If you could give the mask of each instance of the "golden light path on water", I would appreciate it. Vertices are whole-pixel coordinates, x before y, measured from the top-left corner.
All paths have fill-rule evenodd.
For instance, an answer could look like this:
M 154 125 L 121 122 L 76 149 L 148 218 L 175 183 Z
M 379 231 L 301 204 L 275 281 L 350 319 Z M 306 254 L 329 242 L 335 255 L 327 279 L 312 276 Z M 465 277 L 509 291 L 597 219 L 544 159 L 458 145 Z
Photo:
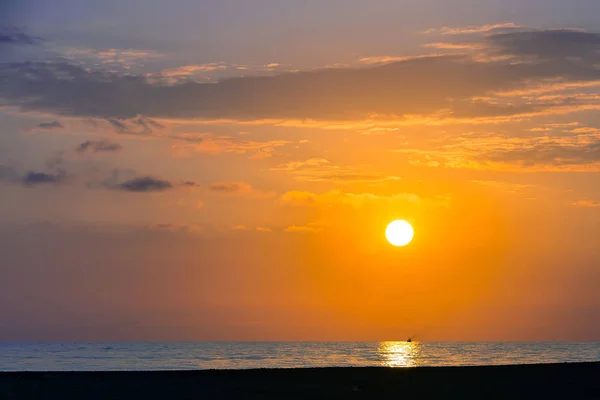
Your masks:
M 387 342 L 381 342 L 378 347 L 378 354 L 382 360 L 382 365 L 389 367 L 413 367 L 419 365 L 419 359 L 421 352 L 421 346 L 419 343 L 411 342 L 397 342 L 389 341 Z

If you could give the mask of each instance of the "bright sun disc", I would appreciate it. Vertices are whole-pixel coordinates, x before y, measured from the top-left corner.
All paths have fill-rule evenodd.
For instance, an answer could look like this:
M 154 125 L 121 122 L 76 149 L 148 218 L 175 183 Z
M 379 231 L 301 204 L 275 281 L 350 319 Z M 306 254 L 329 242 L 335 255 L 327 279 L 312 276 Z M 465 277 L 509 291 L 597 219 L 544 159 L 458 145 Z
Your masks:
M 386 230 L 386 237 L 390 244 L 399 247 L 408 245 L 412 240 L 414 236 L 414 231 L 412 227 L 408 222 L 401 220 L 396 220 L 389 224 Z

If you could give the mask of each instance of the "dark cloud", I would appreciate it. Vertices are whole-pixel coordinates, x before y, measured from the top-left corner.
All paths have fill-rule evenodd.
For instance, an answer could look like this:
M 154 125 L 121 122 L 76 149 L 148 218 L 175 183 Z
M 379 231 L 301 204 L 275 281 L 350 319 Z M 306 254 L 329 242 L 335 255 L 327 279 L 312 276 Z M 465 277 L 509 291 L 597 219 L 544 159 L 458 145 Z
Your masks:
M 67 179 L 67 175 L 66 170 L 59 168 L 54 168 L 55 171 L 42 172 L 30 170 L 24 173 L 19 173 L 14 167 L 4 166 L 0 165 L 0 180 L 9 182 L 20 183 L 26 186 L 31 187 L 41 184 L 55 184 L 63 182 Z
M 147 176 L 149 177 L 140 177 L 129 180 L 118 184 L 112 187 L 113 189 L 132 192 L 160 192 L 168 190 L 173 188 L 173 185 L 168 181 L 155 178 Z
M 461 107 L 459 100 L 488 94 L 492 91 L 519 89 L 527 79 L 560 78 L 566 80 L 600 80 L 600 71 L 597 67 L 598 34 L 570 31 L 540 31 L 491 35 L 486 42 L 492 55 L 498 53 L 519 56 L 539 56 L 537 62 L 516 63 L 511 61 L 479 62 L 467 55 L 452 55 L 411 59 L 370 68 L 341 69 L 326 69 L 266 77 L 249 77 L 229 79 L 210 84 L 190 82 L 170 86 L 150 83 L 144 76 L 121 75 L 97 70 L 87 70 L 80 66 L 62 62 L 30 62 L 0 65 L 0 97 L 24 109 L 106 119 L 118 133 L 144 134 L 160 127 L 151 118 L 214 118 L 253 119 L 267 118 L 314 119 L 357 119 L 376 113 L 388 115 L 425 114 L 441 110 L 460 113 L 466 117 L 508 114 L 515 111 L 508 107 Z
M 117 119 L 111 118 L 107 118 L 107 122 L 113 126 L 118 133 L 126 133 L 127 131 L 127 125 L 123 122 Z
M 535 56 L 550 59 L 563 59 L 569 57 L 591 58 L 598 60 L 600 57 L 600 34 L 580 31 L 568 30 L 548 30 L 544 31 L 504 33 L 490 36 L 488 40 L 491 44 L 498 47 L 502 53 L 507 54 L 530 56 Z
M 35 45 L 41 43 L 42 39 L 38 37 L 31 36 L 27 34 L 14 27 L 0 27 L 0 44 L 30 45 Z
M 22 183 L 23 185 L 31 187 L 40 184 L 54 184 L 62 182 L 66 179 L 66 173 L 62 171 L 55 173 L 48 172 L 28 171 L 24 174 L 20 174 L 13 168 L 5 166 L 0 166 L 0 180 L 18 183 Z
M 63 126 L 60 122 L 56 121 L 52 121 L 52 122 L 41 123 L 37 126 L 40 128 L 45 129 L 49 129 L 62 128 Z
M 154 129 L 162 129 L 165 127 L 164 126 L 157 122 L 153 120 L 148 118 L 139 117 L 134 120 L 134 123 L 140 126 L 145 130 L 143 131 L 150 131 L 150 132 Z
M 29 171 L 20 179 L 24 184 L 30 186 L 40 184 L 54 183 L 58 183 L 64 180 L 66 176 L 63 174 L 54 174 L 43 172 Z
M 115 152 L 120 150 L 123 148 L 120 144 L 103 141 L 85 141 L 77 147 L 76 151 L 81 153 L 90 152 L 95 152 L 93 153 L 102 152 Z
M 193 143 L 199 143 L 205 140 L 204 139 L 204 138 L 192 135 L 186 134 L 171 134 L 173 135 L 168 135 L 168 138 L 176 140 L 188 142 Z
M 157 122 L 149 118 L 139 116 L 135 118 L 129 119 L 107 118 L 106 121 L 111 125 L 115 132 L 120 134 L 141 135 L 148 135 L 164 128 L 164 126 Z

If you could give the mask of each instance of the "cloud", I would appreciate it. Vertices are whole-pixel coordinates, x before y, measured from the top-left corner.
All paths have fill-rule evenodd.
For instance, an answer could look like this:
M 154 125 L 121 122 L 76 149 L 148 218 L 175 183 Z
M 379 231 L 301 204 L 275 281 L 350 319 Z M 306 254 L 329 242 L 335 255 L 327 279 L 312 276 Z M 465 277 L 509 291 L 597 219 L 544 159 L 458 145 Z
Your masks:
M 556 108 L 554 104 L 518 105 L 471 104 L 471 98 L 518 90 L 527 82 L 556 79 L 566 82 L 587 82 L 600 80 L 600 59 L 598 34 L 563 30 L 551 30 L 492 34 L 477 42 L 485 49 L 463 54 L 375 59 L 371 57 L 363 58 L 368 67 L 327 69 L 293 73 L 225 79 L 215 83 L 186 82 L 172 85 L 154 84 L 145 77 L 86 68 L 69 62 L 25 62 L 0 65 L 0 96 L 9 104 L 23 109 L 105 119 L 118 131 L 124 133 L 133 131 L 123 121 L 141 116 L 152 118 L 258 121 L 271 119 L 285 121 L 362 121 L 376 115 L 383 120 L 395 120 L 398 125 L 406 121 L 417 124 L 422 120 L 438 123 L 459 123 L 494 118 L 500 123 L 515 115 L 530 114 Z M 137 124 L 143 134 L 150 126 L 142 120 Z M 570 112 L 582 109 L 573 105 Z
M 588 144 L 574 145 L 566 145 L 559 143 L 550 143 L 537 145 L 530 147 L 525 147 L 503 150 L 495 150 L 484 153 L 477 158 L 481 160 L 496 162 L 515 163 L 526 167 L 540 165 L 561 166 L 594 164 L 600 162 L 600 139 Z
M 14 27 L 0 27 L 0 44 L 26 45 L 36 45 L 41 43 L 42 39 L 38 37 L 31 36 L 21 31 Z
M 277 195 L 273 192 L 265 192 L 255 189 L 249 184 L 245 182 L 214 182 L 208 186 L 208 191 L 212 193 L 227 196 L 234 196 L 258 198 L 271 198 Z
M 53 174 L 49 173 L 32 171 L 28 171 L 21 179 L 24 184 L 29 186 L 32 185 L 51 183 L 58 183 L 64 180 L 65 176 L 60 174 Z
M 199 183 L 189 180 L 185 180 L 177 182 L 173 182 L 165 179 L 161 179 L 151 176 L 140 176 L 133 170 L 128 170 L 114 169 L 109 175 L 105 176 L 103 180 L 89 182 L 87 185 L 88 188 L 102 188 L 127 192 L 144 193 L 155 193 L 178 189 L 194 189 L 200 187 Z
M 513 23 L 500 23 L 498 24 L 494 24 L 475 26 L 470 26 L 455 28 L 445 27 L 438 29 L 431 29 L 424 32 L 430 34 L 453 35 L 471 34 L 480 33 L 486 33 L 494 31 L 503 30 L 509 30 L 523 28 Z
M 369 65 L 386 64 L 398 62 L 402 62 L 414 60 L 433 58 L 442 57 L 446 55 L 442 54 L 428 54 L 430 55 L 408 56 L 379 56 L 363 57 L 359 59 L 360 62 Z
M 575 207 L 594 208 L 599 208 L 600 206 L 600 202 L 596 201 L 588 200 L 578 200 L 580 201 L 575 201 L 570 204 Z
M 535 187 L 535 185 L 527 184 L 518 184 L 510 182 L 500 181 L 493 181 L 475 180 L 470 181 L 481 186 L 489 187 L 511 193 L 518 193 L 520 194 L 527 190 Z
M 125 133 L 127 130 L 127 125 L 123 122 L 117 119 L 113 118 L 109 118 L 108 117 L 107 122 L 115 128 L 118 133 Z
M 423 200 L 418 195 L 411 193 L 402 193 L 389 196 L 380 196 L 370 193 L 364 193 L 354 194 L 335 190 L 326 193 L 318 194 L 300 191 L 292 191 L 284 193 L 279 199 L 279 203 L 284 206 L 303 207 L 327 207 L 343 205 L 355 208 L 359 208 L 367 204 L 373 204 L 379 202 L 399 202 L 410 203 L 415 205 L 424 204 Z
M 159 56 L 160 54 L 155 52 L 143 50 L 110 48 L 101 49 L 91 48 L 75 48 L 69 49 L 63 53 L 67 56 L 82 56 L 93 57 L 101 59 L 104 61 L 118 61 L 118 59 L 140 59 Z
M 221 194 L 232 194 L 237 193 L 244 188 L 251 188 L 249 184 L 244 183 L 228 182 L 218 182 L 210 185 L 209 188 L 210 191 Z
M 426 43 L 425 47 L 432 48 L 448 50 L 479 50 L 483 48 L 483 45 L 479 43 L 455 43 L 439 42 L 427 44 Z
M 149 176 L 145 177 L 140 177 L 129 180 L 115 185 L 111 187 L 112 189 L 130 192 L 146 193 L 151 192 L 161 192 L 172 189 L 174 186 L 168 181 L 155 178 Z
M 56 172 L 44 172 L 29 170 L 24 173 L 20 173 L 12 167 L 0 165 L 0 180 L 11 182 L 20 183 L 28 187 L 33 187 L 38 185 L 51 184 L 57 184 L 66 181 L 67 177 L 67 174 L 65 170 L 61 168 L 56 168 Z
M 256 231 L 259 232 L 264 233 L 268 233 L 272 232 L 272 229 L 270 228 L 260 227 L 256 227 Z
M 330 163 L 326 158 L 314 158 L 303 161 L 295 161 L 283 164 L 273 168 L 270 170 L 285 172 L 290 174 L 298 180 L 314 182 L 358 183 L 378 183 L 388 181 L 400 180 L 399 177 L 364 173 L 366 166 L 341 166 Z
M 184 77 L 192 75 L 198 72 L 210 72 L 218 70 L 222 70 L 228 67 L 222 63 L 208 63 L 210 64 L 189 65 L 173 68 L 167 69 L 161 72 L 162 75 L 166 77 Z
M 63 128 L 63 126 L 60 122 L 56 121 L 52 121 L 52 122 L 41 123 L 37 126 L 40 128 L 44 129 L 48 129 Z
M 250 154 L 249 159 L 264 159 L 272 157 L 276 152 L 276 148 L 285 146 L 294 142 L 279 140 L 263 141 L 265 142 L 255 141 L 243 140 L 238 137 L 221 136 L 210 133 L 203 133 L 201 134 L 170 134 L 169 138 L 180 141 L 191 143 L 191 145 L 185 145 L 181 147 L 202 153 L 217 154 L 223 153 Z
M 241 224 L 240 225 L 236 225 L 232 227 L 232 230 L 237 231 L 247 231 L 251 229 L 246 226 Z
M 194 181 L 186 180 L 187 181 L 183 181 L 179 184 L 182 186 L 189 187 L 195 187 L 197 188 L 202 186 L 198 183 Z
M 105 123 L 117 133 L 119 134 L 138 135 L 149 135 L 161 133 L 165 127 L 161 124 L 149 118 L 141 116 L 137 116 L 133 118 L 108 118 L 101 120 L 90 120 L 90 124 L 97 128 L 99 124 Z
M 592 60 L 594 62 L 600 61 L 600 34 L 581 31 L 569 30 L 546 30 L 544 31 L 534 31 L 507 33 L 492 35 L 487 38 L 487 42 L 498 49 L 500 53 L 521 56 L 533 56 L 557 61 L 562 59 L 564 67 L 574 63 L 568 59 L 573 57 Z
M 80 153 L 91 152 L 95 153 L 102 152 L 116 152 L 124 148 L 119 144 L 113 143 L 105 141 L 85 141 L 79 145 L 75 150 Z
M 293 225 L 286 228 L 285 228 L 284 232 L 289 233 L 296 233 L 313 234 L 318 233 L 322 231 L 322 230 L 323 229 L 310 226 L 301 226 Z
M 203 226 L 199 225 L 190 225 L 171 223 L 159 223 L 155 224 L 147 225 L 147 229 L 151 231 L 157 231 L 174 232 L 195 234 L 204 232 Z
M 597 131 L 585 129 L 582 133 L 565 132 L 561 135 L 548 135 L 545 131 L 541 131 L 541 136 L 533 136 L 527 135 L 523 137 L 493 134 L 479 136 L 457 136 L 427 148 L 399 149 L 394 151 L 408 154 L 421 164 L 426 164 L 430 161 L 435 161 L 438 165 L 449 168 L 469 168 L 474 169 L 550 171 L 595 171 L 600 170 L 600 135 Z M 568 127 L 574 125 L 568 124 L 551 124 L 549 125 Z
M 72 48 L 64 51 L 61 55 L 64 58 L 75 61 L 75 64 L 81 64 L 89 67 L 96 68 L 100 65 L 108 69 L 115 70 L 119 70 L 124 73 L 131 71 L 132 67 L 142 67 L 144 62 L 160 59 L 165 56 L 158 52 L 136 49 L 104 48 Z

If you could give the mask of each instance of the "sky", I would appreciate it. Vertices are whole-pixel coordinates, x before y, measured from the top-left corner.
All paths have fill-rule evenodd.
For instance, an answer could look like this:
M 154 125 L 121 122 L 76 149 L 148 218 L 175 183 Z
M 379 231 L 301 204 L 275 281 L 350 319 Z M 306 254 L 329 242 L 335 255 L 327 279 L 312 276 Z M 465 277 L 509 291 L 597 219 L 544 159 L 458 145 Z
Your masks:
M 8 0 L 0 8 L 0 341 L 360 341 L 405 340 L 408 336 L 425 341 L 600 341 L 600 180 L 600 4 L 595 0 L 419 0 L 282 0 L 164 1 Z M 415 240 L 399 249 L 386 242 L 385 227 L 398 218 L 413 224 Z

